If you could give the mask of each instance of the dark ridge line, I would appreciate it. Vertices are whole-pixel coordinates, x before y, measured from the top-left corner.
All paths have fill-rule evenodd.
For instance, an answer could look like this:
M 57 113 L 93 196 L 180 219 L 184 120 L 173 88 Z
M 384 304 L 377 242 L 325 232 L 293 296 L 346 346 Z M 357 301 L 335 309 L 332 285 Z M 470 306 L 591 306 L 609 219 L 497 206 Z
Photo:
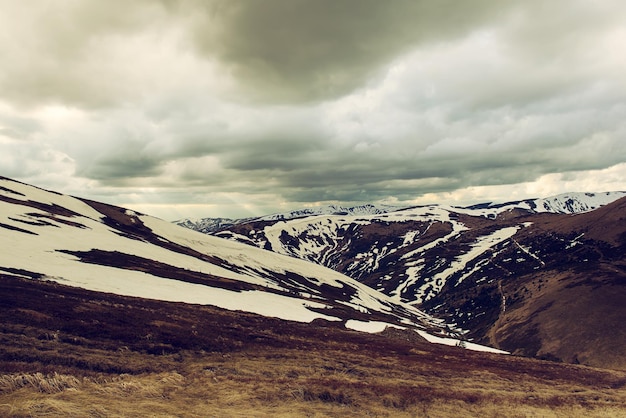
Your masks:
M 32 279 L 41 279 L 45 277 L 45 275 L 40 273 L 30 271 L 26 270 L 7 267 L 0 267 L 0 271 L 6 272 L 20 277 L 29 277 Z
M 21 228 L 6 224 L 2 223 L 0 223 L 0 227 L 5 229 L 14 231 L 28 234 L 33 235 L 40 235 L 36 233 L 28 230 L 26 230 Z
M 25 196 L 23 197 L 27 196 L 23 194 L 23 193 L 15 191 L 11 189 L 10 189 L 0 186 L 0 190 L 5 191 L 9 193 L 15 194 L 21 196 Z

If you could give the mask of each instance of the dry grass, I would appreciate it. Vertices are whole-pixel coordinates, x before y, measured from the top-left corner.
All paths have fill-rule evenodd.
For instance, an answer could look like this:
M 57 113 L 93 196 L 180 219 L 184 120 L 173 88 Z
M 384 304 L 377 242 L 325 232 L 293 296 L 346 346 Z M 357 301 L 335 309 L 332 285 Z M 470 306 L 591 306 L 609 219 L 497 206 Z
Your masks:
M 93 293 L 49 283 L 0 278 L 0 370 L 0 417 L 181 417 L 435 417 L 458 416 L 502 417 L 594 417 L 626 416 L 626 373 L 521 358 L 469 352 L 464 349 L 427 344 L 398 332 L 385 336 L 356 333 L 326 323 L 298 324 L 204 307 L 150 301 Z
M 417 355 L 402 359 L 392 356 L 373 360 L 366 355 L 341 351 L 308 352 L 288 350 L 270 352 L 192 355 L 181 363 L 179 371 L 133 375 L 86 377 L 35 374 L 3 376 L 0 393 L 0 414 L 11 417 L 86 417 L 116 417 L 168 416 L 191 417 L 216 416 L 224 417 L 317 416 L 375 417 L 444 416 L 519 417 L 592 417 L 623 416 L 626 411 L 626 392 L 623 387 L 617 388 L 589 386 L 582 383 L 544 379 L 520 374 L 514 379 L 491 372 L 472 369 L 454 371 L 434 368 Z

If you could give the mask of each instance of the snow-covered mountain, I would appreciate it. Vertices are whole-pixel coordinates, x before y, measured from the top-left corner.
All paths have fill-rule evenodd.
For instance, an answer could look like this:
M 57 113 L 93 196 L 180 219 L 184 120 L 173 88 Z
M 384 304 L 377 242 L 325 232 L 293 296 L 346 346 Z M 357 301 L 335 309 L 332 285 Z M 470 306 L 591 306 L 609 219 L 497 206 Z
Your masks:
M 525 354 L 582 362 L 582 354 L 563 346 L 568 334 L 565 329 L 545 335 L 529 346 L 530 339 L 498 335 L 502 319 L 517 312 L 516 320 L 527 325 L 506 329 L 513 335 L 529 331 L 530 323 L 539 329 L 544 325 L 535 322 L 533 311 L 558 314 L 550 308 L 542 310 L 534 304 L 541 300 L 556 307 L 568 300 L 573 304 L 581 304 L 584 298 L 570 287 L 581 281 L 602 279 L 604 284 L 593 289 L 597 297 L 580 307 L 587 312 L 601 312 L 609 318 L 603 325 L 587 322 L 593 315 L 575 324 L 582 332 L 595 332 L 600 328 L 626 319 L 626 308 L 610 309 L 606 301 L 618 294 L 626 294 L 626 287 L 617 285 L 626 281 L 626 247 L 626 215 L 609 217 L 607 213 L 619 213 L 626 204 L 621 193 L 571 194 L 512 203 L 476 205 L 464 208 L 436 205 L 413 207 L 386 213 L 353 215 L 318 215 L 282 220 L 256 219 L 213 233 L 219 236 L 330 267 L 374 288 L 400 302 L 411 304 L 432 314 L 446 317 L 480 341 Z M 594 361 L 606 361 L 593 354 L 587 354 Z M 553 292 L 546 297 L 547 282 Z M 577 313 L 559 313 L 564 318 Z
M 310 216 L 325 215 L 348 215 L 352 216 L 367 215 L 374 215 L 386 213 L 406 208 L 408 206 L 404 206 L 381 204 L 366 204 L 354 206 L 328 205 L 308 208 L 286 212 L 263 216 L 255 219 L 257 220 L 266 221 L 286 220 Z
M 466 269 L 478 258 L 525 227 L 528 223 L 517 223 L 495 230 L 490 230 L 474 237 L 474 232 L 461 217 L 479 222 L 481 218 L 501 219 L 522 214 L 555 213 L 573 214 L 587 212 L 625 196 L 624 192 L 602 193 L 570 193 L 547 198 L 497 204 L 492 203 L 462 207 L 438 205 L 421 206 L 390 211 L 372 206 L 365 210 L 359 207 L 337 213 L 327 210 L 308 216 L 288 216 L 296 212 L 283 215 L 274 215 L 236 223 L 215 233 L 216 235 L 324 265 L 374 287 L 391 296 L 408 303 L 422 303 L 436 296 L 454 274 L 469 273 Z M 450 247 L 463 240 L 470 236 L 476 242 L 464 242 L 472 249 L 463 251 L 447 261 L 436 259 L 427 264 L 428 254 L 433 254 L 442 246 Z M 431 227 L 440 229 L 435 233 Z M 464 281 L 464 275 L 457 280 Z
M 544 198 L 528 199 L 520 201 L 502 203 L 498 204 L 493 202 L 468 206 L 467 209 L 494 209 L 498 211 L 516 209 L 524 209 L 536 213 L 559 213 L 572 214 L 581 213 L 593 210 L 626 196 L 626 192 L 620 191 L 614 192 L 592 193 L 585 193 L 577 192 L 560 194 L 555 196 Z
M 523 209 L 535 213 L 547 212 L 552 213 L 566 213 L 573 214 L 589 211 L 610 203 L 622 197 L 626 196 L 626 192 L 619 191 L 615 192 L 591 193 L 566 193 L 550 197 L 530 199 L 501 203 L 489 202 L 466 206 L 455 206 L 454 210 L 466 213 L 487 216 L 495 216 L 501 212 L 514 209 Z M 327 215 L 359 216 L 368 215 L 378 215 L 407 209 L 412 206 L 378 204 L 366 204 L 354 206 L 328 205 L 302 209 L 251 218 L 234 219 L 230 218 L 200 218 L 196 219 L 184 218 L 173 222 L 178 225 L 208 234 L 240 224 L 255 221 L 272 221 L 287 220 L 312 216 Z M 450 206 L 441 205 L 445 208 Z
M 272 221 L 292 219 L 318 215 L 368 215 L 385 213 L 406 208 L 408 206 L 397 206 L 381 204 L 367 204 L 355 206 L 328 205 L 272 214 L 259 217 L 234 219 L 230 218 L 185 218 L 174 221 L 173 223 L 186 228 L 209 234 L 222 229 L 226 229 L 235 225 L 256 220 Z
M 251 218 L 238 219 L 224 218 L 201 218 L 199 219 L 185 218 L 175 221 L 174 223 L 180 226 L 200 232 L 205 233 L 210 233 L 217 230 L 227 228 L 237 224 L 249 221 Z
M 0 275 L 4 278 L 10 277 L 52 281 L 95 291 L 159 300 L 211 305 L 230 310 L 239 310 L 292 321 L 309 322 L 316 320 L 343 323 L 345 327 L 358 330 L 382 331 L 386 326 L 412 328 L 429 338 L 449 338 L 453 327 L 411 306 L 391 298 L 331 269 L 294 258 L 192 231 L 158 219 L 118 207 L 59 194 L 0 177 Z M 475 344 L 468 347 L 483 349 Z

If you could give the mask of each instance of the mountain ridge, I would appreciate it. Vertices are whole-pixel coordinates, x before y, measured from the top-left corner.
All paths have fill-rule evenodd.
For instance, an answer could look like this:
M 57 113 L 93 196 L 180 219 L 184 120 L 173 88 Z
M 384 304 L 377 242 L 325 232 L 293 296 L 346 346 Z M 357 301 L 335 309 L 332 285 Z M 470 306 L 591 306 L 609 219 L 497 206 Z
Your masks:
M 321 264 L 341 272 L 400 301 L 413 305 L 458 326 L 478 342 L 520 354 L 563 361 L 626 368 L 626 351 L 619 349 L 593 351 L 593 332 L 603 328 L 606 344 L 620 346 L 626 342 L 621 334 L 612 335 L 611 327 L 626 319 L 626 310 L 615 306 L 613 294 L 622 294 L 626 280 L 623 261 L 625 254 L 626 220 L 623 193 L 583 194 L 562 195 L 540 201 L 463 208 L 435 205 L 414 207 L 381 214 L 352 216 L 344 215 L 321 215 L 272 221 L 254 220 L 214 232 L 218 236 Z M 579 311 L 597 312 L 588 316 L 599 322 L 579 321 L 578 332 L 586 336 L 575 345 L 568 341 L 568 331 L 560 325 L 548 332 L 545 324 L 556 322 L 554 316 L 561 315 L 563 324 L 578 313 L 560 309 L 559 296 L 577 306 Z M 516 327 L 503 327 L 504 318 L 510 318 L 517 310 Z M 589 285 L 596 299 L 591 301 L 583 292 Z M 603 324 L 599 319 L 603 314 L 611 319 Z M 593 280 L 595 273 L 602 273 L 603 280 Z M 551 296 L 545 295 L 550 282 Z
M 520 209 L 529 210 L 535 213 L 547 212 L 575 214 L 596 209 L 620 198 L 626 196 L 626 191 L 614 191 L 610 192 L 571 192 L 559 194 L 543 198 L 533 198 L 514 201 L 498 202 L 486 202 L 463 206 L 431 204 L 417 205 L 364 204 L 355 206 L 331 205 L 281 212 L 257 217 L 237 218 L 185 218 L 173 221 L 175 224 L 204 233 L 210 233 L 239 224 L 254 221 L 276 221 L 320 215 L 372 215 L 388 213 L 423 206 L 439 206 L 453 208 L 457 210 L 464 210 L 476 211 L 485 210 L 490 216 L 494 216 L 498 213 L 507 210 Z

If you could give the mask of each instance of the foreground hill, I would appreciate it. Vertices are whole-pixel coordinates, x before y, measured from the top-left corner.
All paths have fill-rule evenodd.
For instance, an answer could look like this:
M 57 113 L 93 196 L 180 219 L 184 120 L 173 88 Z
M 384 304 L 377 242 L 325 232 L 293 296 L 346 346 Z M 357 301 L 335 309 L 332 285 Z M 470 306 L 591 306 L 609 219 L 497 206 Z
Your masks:
M 213 233 L 219 236 L 324 265 L 364 283 L 397 300 L 414 306 L 466 330 L 468 338 L 518 354 L 555 360 L 626 369 L 626 335 L 622 330 L 626 315 L 626 240 L 626 199 L 618 199 L 623 193 L 569 194 L 546 199 L 458 208 L 435 205 L 402 209 L 386 213 L 352 215 L 342 214 L 317 215 L 290 219 L 260 219 L 243 222 Z
M 336 321 L 297 322 L 205 306 L 137 298 L 91 291 L 50 281 L 18 278 L 0 273 L 0 417 L 207 417 L 299 417 L 409 417 L 422 416 L 445 417 L 471 416 L 490 417 L 515 416 L 620 417 L 626 415 L 626 373 L 467 350 L 424 342 L 415 332 L 392 330 L 380 335 L 351 331 Z

